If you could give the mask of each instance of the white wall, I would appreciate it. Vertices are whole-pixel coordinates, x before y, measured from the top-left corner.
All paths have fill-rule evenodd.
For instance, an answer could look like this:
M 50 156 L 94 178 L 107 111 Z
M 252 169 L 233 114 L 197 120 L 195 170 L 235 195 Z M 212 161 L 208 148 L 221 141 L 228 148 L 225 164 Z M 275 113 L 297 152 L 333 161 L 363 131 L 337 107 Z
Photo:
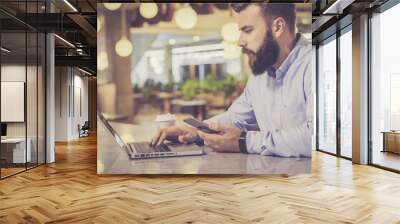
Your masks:
M 26 82 L 25 78 L 26 74 L 26 68 L 28 73 L 29 75 L 33 72 L 37 73 L 36 72 L 36 68 L 32 66 L 25 67 L 25 63 L 24 65 L 14 64 L 6 64 L 1 66 L 1 81 L 11 81 Z M 7 122 L 7 136 L 10 137 L 25 137 L 25 130 L 26 122 Z M 31 97 L 36 97 L 36 93 L 35 91 L 34 95 L 28 92 L 27 95 L 28 97 L 33 96 Z M 28 114 L 28 121 L 30 121 L 34 120 L 31 116 L 31 114 Z M 1 108 L 1 110 L 7 110 L 7 108 Z M 28 126 L 31 127 L 31 125 Z M 30 137 L 29 134 L 28 137 Z
M 1 68 L 2 69 L 1 76 L 2 81 L 21 81 L 25 82 L 25 73 L 26 75 L 25 68 L 26 70 L 25 64 L 23 65 L 14 65 L 10 64 L 8 65 L 2 65 Z M 28 70 L 33 68 L 29 66 L 28 65 Z
M 55 124 L 56 128 L 55 137 L 55 141 L 68 141 L 79 138 L 78 124 L 83 125 L 85 121 L 88 121 L 88 78 L 83 76 L 83 73 L 75 68 L 67 67 L 56 67 L 55 98 Z M 80 112 L 80 105 L 82 111 Z
M 68 67 L 56 67 L 55 70 L 55 128 L 55 141 L 68 141 L 68 118 L 69 114 L 68 109 L 68 102 L 69 98 L 68 93 L 69 80 L 70 78 L 68 75 Z
M 5 108 L 1 110 L 1 122 L 25 122 L 24 115 L 24 111 L 25 104 L 24 106 L 25 98 L 25 82 L 7 82 L 1 81 L 1 108 Z M 36 109 L 36 104 L 35 107 Z
M 15 82 L 22 82 L 26 83 L 26 106 L 23 107 L 21 112 L 27 114 L 26 120 L 21 122 L 7 122 L 7 137 L 13 138 L 14 137 L 18 137 L 18 138 L 27 136 L 31 143 L 30 147 L 32 152 L 32 161 L 35 162 L 37 157 L 40 163 L 44 163 L 45 143 L 44 136 L 45 132 L 44 127 L 45 123 L 43 109 L 44 111 L 44 91 L 43 87 L 44 85 L 43 81 L 44 75 L 42 72 L 40 65 L 37 72 L 37 67 L 28 65 L 27 67 L 23 64 L 3 64 L 1 67 L 1 81 L 8 82 L 6 81 Z M 6 111 L 13 109 L 9 107 L 3 107 L 0 109 L 4 112 L 13 113 L 13 111 Z M 6 95 L 1 97 L 7 97 Z
M 7 65 L 2 65 L 1 68 L 1 81 L 18 81 L 25 82 L 25 76 L 26 72 L 25 69 L 26 69 L 25 65 L 11 64 Z M 7 137 L 25 137 L 25 122 L 9 122 L 11 123 L 7 123 Z M 8 108 L 1 108 L 1 110 L 5 110 Z
M 77 69 L 73 72 L 75 73 L 74 78 L 74 83 L 73 81 L 74 89 L 73 96 L 71 96 L 71 99 L 74 99 L 74 102 L 71 102 L 71 106 L 74 105 L 71 109 L 71 117 L 72 115 L 71 124 L 71 133 L 72 138 L 77 138 L 79 137 L 78 128 L 78 124 L 83 125 L 85 121 L 88 121 L 88 79 L 89 78 L 80 76 L 81 73 L 78 75 L 76 75 Z

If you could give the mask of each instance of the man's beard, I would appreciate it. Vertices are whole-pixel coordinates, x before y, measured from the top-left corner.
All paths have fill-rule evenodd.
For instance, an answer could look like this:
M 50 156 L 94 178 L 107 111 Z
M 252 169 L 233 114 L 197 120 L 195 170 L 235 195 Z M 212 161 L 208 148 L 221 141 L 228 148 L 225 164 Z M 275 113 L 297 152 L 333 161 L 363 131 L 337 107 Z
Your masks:
M 273 38 L 271 29 L 269 29 L 264 39 L 263 45 L 261 47 L 256 53 L 248 49 L 244 48 L 242 49 L 243 53 L 247 54 L 249 58 L 249 63 L 252 71 L 254 75 L 258 75 L 263 73 L 264 72 L 269 68 L 270 68 L 276 63 L 279 51 L 279 47 L 277 41 Z

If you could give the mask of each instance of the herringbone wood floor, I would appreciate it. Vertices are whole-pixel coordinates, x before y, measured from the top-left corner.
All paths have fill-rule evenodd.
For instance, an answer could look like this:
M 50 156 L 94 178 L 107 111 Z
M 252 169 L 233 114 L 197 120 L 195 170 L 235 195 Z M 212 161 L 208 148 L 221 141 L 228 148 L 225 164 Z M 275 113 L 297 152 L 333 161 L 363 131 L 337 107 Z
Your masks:
M 0 181 L 0 223 L 173 223 L 374 223 L 400 223 L 400 175 L 367 166 L 352 165 L 350 161 L 336 158 L 332 156 L 317 152 L 313 154 L 313 171 L 312 175 L 284 176 L 125 176 L 97 176 L 96 171 L 96 137 L 90 137 L 67 144 L 57 144 L 56 151 L 57 163 L 40 167 L 7 179 Z

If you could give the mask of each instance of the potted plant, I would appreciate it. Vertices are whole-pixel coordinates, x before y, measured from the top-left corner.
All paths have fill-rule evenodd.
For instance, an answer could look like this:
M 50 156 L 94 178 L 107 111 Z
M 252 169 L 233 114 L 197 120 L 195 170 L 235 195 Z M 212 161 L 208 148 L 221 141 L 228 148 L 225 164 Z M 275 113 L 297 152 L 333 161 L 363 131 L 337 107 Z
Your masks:
M 200 86 L 198 82 L 199 81 L 193 80 L 186 80 L 185 83 L 184 81 L 180 87 L 180 91 L 181 89 L 182 95 L 184 100 L 191 100 L 195 99 L 196 95 L 196 94 L 200 93 Z

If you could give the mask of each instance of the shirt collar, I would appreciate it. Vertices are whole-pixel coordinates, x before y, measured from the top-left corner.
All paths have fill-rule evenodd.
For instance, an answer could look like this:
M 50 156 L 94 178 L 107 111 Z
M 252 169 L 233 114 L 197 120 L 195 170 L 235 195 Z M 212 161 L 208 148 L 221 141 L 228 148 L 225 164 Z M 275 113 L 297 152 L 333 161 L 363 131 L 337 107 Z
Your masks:
M 277 70 L 276 70 L 272 67 L 267 69 L 266 73 L 270 76 L 275 78 L 277 79 L 281 79 L 287 72 L 290 67 L 291 64 L 298 58 L 298 54 L 301 47 L 307 44 L 307 40 L 299 33 L 297 33 L 296 36 L 296 43 L 294 47 L 286 58 Z

